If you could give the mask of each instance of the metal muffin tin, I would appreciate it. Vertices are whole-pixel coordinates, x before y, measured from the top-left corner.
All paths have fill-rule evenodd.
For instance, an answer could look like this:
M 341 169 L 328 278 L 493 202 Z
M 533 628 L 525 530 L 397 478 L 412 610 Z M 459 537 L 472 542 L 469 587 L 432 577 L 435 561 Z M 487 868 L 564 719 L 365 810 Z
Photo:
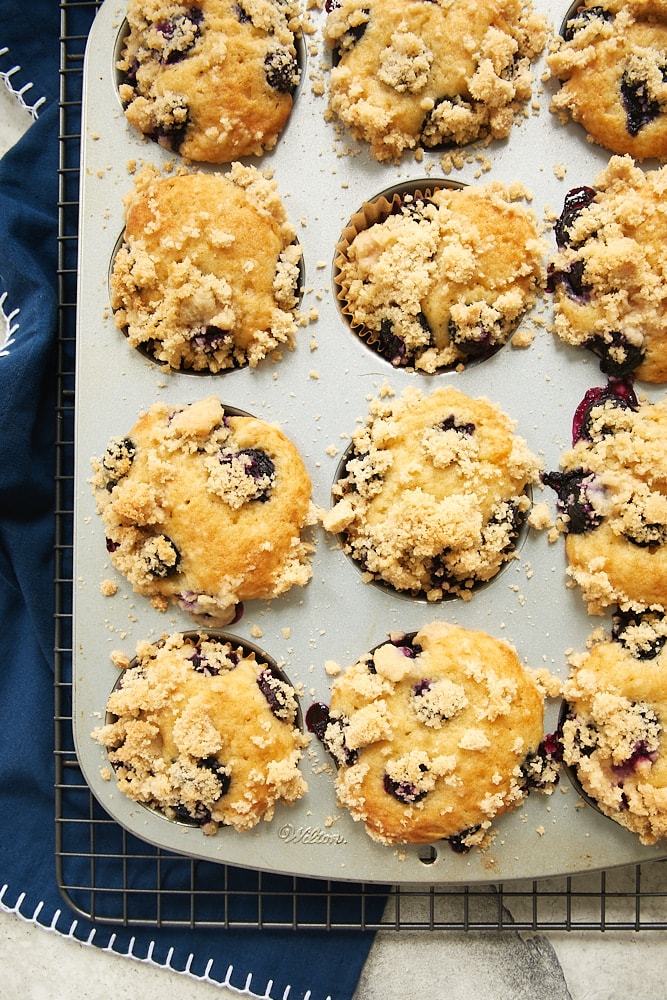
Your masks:
M 582 801 L 565 774 L 551 797 L 533 791 L 521 809 L 496 821 L 497 837 L 488 851 L 458 855 L 445 843 L 395 848 L 377 844 L 336 804 L 330 759 L 314 737 L 303 763 L 310 792 L 295 806 L 279 806 L 273 819 L 242 835 L 226 828 L 211 838 L 128 800 L 102 773 L 107 756 L 89 734 L 104 718 L 107 698 L 118 677 L 109 655 L 117 649 L 132 658 L 138 641 L 195 628 L 189 616 L 175 609 L 159 614 L 110 566 L 89 483 L 92 456 L 100 456 L 111 436 L 127 434 L 140 412 L 157 400 L 181 405 L 215 393 L 223 403 L 277 423 L 299 448 L 312 477 L 314 502 L 328 508 L 339 461 L 353 430 L 368 414 L 368 401 L 387 382 L 396 392 L 415 384 L 427 393 L 439 385 L 452 385 L 471 396 L 486 396 L 517 420 L 517 431 L 550 470 L 557 468 L 561 451 L 569 445 L 572 414 L 588 387 L 606 382 L 593 355 L 558 343 L 548 329 L 552 309 L 547 297 L 522 323 L 538 322 L 536 338 L 528 348 L 505 347 L 489 360 L 463 370 L 429 376 L 392 368 L 350 331 L 335 300 L 333 261 L 339 234 L 363 202 L 395 185 L 443 181 L 523 183 L 533 196 L 532 206 L 540 220 L 558 215 L 568 188 L 591 183 L 610 155 L 589 143 L 579 125 L 562 126 L 548 109 L 552 83 L 542 84 L 543 62 L 535 64 L 534 106 L 506 139 L 479 152 L 467 149 L 465 165 L 444 177 L 438 152 L 426 152 L 421 162 L 408 155 L 400 165 L 379 164 L 325 115 L 326 97 L 311 90 L 329 57 L 318 33 L 325 14 L 314 12 L 317 34 L 307 37 L 303 81 L 289 122 L 274 151 L 250 162 L 272 170 L 304 251 L 305 292 L 301 310 L 313 320 L 300 330 L 294 352 L 285 351 L 281 360 L 213 376 L 169 372 L 132 350 L 113 322 L 109 302 L 109 265 L 123 228 L 122 197 L 132 186 L 130 161 L 164 164 L 179 159 L 136 134 L 125 121 L 117 92 L 115 62 L 125 5 L 105 0 L 90 33 L 85 65 L 82 141 L 76 411 L 74 657 L 73 674 L 75 743 L 83 774 L 100 803 L 115 820 L 138 837 L 179 854 L 274 872 L 381 883 L 474 883 L 567 874 L 660 858 L 665 845 L 650 847 Z M 523 536 L 517 558 L 467 603 L 452 599 L 433 605 L 366 584 L 332 537 L 317 528 L 312 582 L 272 602 L 248 602 L 242 620 L 227 630 L 233 636 L 254 642 L 279 662 L 294 685 L 301 685 L 303 715 L 313 701 L 329 702 L 331 678 L 324 663 L 349 664 L 397 630 L 413 631 L 435 619 L 454 622 L 511 641 L 525 664 L 566 676 L 568 650 L 582 649 L 593 627 L 610 625 L 608 619 L 589 617 L 579 593 L 566 586 L 564 545 L 532 530 Z M 560 701 L 547 703 L 545 733 L 556 729 Z M 566 11 L 538 0 L 534 4 L 557 24 Z M 115 597 L 103 596 L 100 585 L 109 578 L 119 585 Z M 636 385 L 649 398 L 660 398 L 662 388 Z M 534 491 L 555 510 L 553 493 Z

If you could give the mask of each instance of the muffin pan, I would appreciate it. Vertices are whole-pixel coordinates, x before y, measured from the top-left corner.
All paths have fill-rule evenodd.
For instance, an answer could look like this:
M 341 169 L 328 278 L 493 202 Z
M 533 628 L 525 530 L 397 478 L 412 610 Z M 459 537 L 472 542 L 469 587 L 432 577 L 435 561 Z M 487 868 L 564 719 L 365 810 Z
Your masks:
M 83 773 L 96 797 L 114 820 L 140 838 L 183 855 L 274 872 L 379 883 L 473 883 L 581 872 L 663 857 L 664 845 L 649 848 L 582 800 L 565 773 L 552 796 L 532 792 L 524 806 L 494 823 L 498 835 L 487 852 L 454 853 L 447 843 L 391 848 L 377 844 L 336 804 L 329 757 L 314 737 L 301 766 L 310 791 L 293 807 L 279 806 L 273 820 L 243 834 L 226 828 L 207 838 L 198 828 L 173 822 L 123 796 L 103 774 L 109 761 L 89 733 L 104 721 L 107 698 L 119 676 L 110 654 L 117 649 L 132 659 L 138 642 L 194 627 L 184 611 L 156 611 L 110 567 L 90 485 L 91 458 L 102 454 L 110 438 L 126 433 L 141 412 L 158 399 L 177 406 L 215 393 L 223 404 L 274 422 L 297 444 L 312 478 L 315 504 L 328 509 L 340 460 L 354 428 L 367 417 L 369 400 L 388 385 L 398 394 L 409 384 L 426 391 L 447 383 L 472 396 L 486 396 L 515 419 L 517 432 L 551 471 L 570 442 L 572 416 L 588 387 L 605 383 L 594 356 L 556 342 L 549 330 L 551 307 L 546 294 L 521 324 L 528 347 L 510 343 L 486 361 L 435 375 L 394 369 L 349 329 L 336 302 L 334 259 L 341 234 L 361 204 L 396 186 L 430 187 L 448 180 L 471 185 L 495 178 L 508 186 L 520 181 L 532 194 L 531 206 L 540 220 L 554 221 L 570 188 L 593 182 L 609 155 L 588 142 L 579 125 L 561 125 L 548 109 L 555 82 L 541 83 L 544 61 L 535 64 L 534 103 L 506 140 L 463 152 L 463 165 L 444 174 L 439 151 L 391 165 L 378 163 L 325 115 L 326 96 L 318 93 L 330 56 L 320 40 L 324 11 L 311 14 L 316 33 L 306 38 L 304 78 L 292 114 L 275 150 L 252 163 L 272 171 L 304 251 L 302 316 L 295 349 L 258 365 L 208 376 L 168 371 L 132 349 L 114 323 L 109 302 L 109 269 L 123 224 L 122 197 L 132 187 L 132 168 L 144 161 L 166 166 L 179 158 L 135 134 L 123 117 L 114 65 L 125 6 L 105 0 L 92 27 L 86 55 L 82 131 L 77 348 L 73 678 L 75 743 Z M 247 603 L 242 618 L 227 629 L 233 640 L 254 643 L 277 662 L 300 690 L 303 717 L 312 703 L 329 701 L 331 661 L 345 667 L 396 631 L 412 632 L 433 620 L 449 621 L 511 641 L 525 664 L 566 677 L 568 650 L 583 649 L 590 633 L 611 620 L 588 616 L 580 594 L 566 585 L 564 544 L 531 529 L 523 536 L 515 559 L 466 603 L 456 599 L 433 603 L 368 584 L 329 534 L 317 527 L 312 581 L 271 602 Z M 561 702 L 547 701 L 545 733 L 556 730 Z M 534 4 L 558 26 L 564 12 L 538 0 Z M 534 488 L 534 500 L 556 508 L 552 490 Z M 648 399 L 661 398 L 661 387 L 637 384 Z M 104 596 L 105 580 L 118 585 L 114 596 Z

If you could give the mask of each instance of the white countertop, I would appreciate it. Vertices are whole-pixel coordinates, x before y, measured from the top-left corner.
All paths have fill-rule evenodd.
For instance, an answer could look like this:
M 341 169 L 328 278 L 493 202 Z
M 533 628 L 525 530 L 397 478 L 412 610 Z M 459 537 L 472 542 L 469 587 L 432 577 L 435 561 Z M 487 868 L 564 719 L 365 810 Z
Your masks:
M 526 933 L 508 930 L 501 932 L 383 931 L 378 934 L 355 995 L 355 1000 L 505 1000 L 653 1000 L 667 996 L 667 945 L 663 932 L 586 932 Z M 238 991 L 119 956 L 47 930 L 5 910 L 0 906 L 0 998 L 36 1000 L 131 1000 L 159 995 L 162 1000 L 218 998 L 224 1000 L 239 996 Z M 0 153 L 13 144 L 32 120 L 0 82 Z M 654 865 L 656 881 L 665 892 L 667 873 Z M 331 996 L 336 1000 L 335 984 L 330 984 Z

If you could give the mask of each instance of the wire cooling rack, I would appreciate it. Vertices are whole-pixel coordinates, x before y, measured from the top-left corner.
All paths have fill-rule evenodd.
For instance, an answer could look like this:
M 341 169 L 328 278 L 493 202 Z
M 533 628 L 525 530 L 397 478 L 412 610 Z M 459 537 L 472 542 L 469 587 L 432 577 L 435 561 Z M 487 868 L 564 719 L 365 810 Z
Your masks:
M 658 862 L 590 874 L 490 885 L 419 888 L 349 884 L 248 872 L 174 855 L 140 841 L 113 821 L 92 796 L 78 766 L 72 735 L 72 595 L 73 485 L 78 212 L 81 101 L 86 38 L 100 3 L 69 0 L 61 3 L 58 246 L 59 307 L 56 410 L 57 432 L 55 576 L 55 733 L 56 871 L 63 900 L 80 916 L 103 924 L 187 927 L 395 930 L 552 930 L 641 931 L 667 929 L 667 866 Z

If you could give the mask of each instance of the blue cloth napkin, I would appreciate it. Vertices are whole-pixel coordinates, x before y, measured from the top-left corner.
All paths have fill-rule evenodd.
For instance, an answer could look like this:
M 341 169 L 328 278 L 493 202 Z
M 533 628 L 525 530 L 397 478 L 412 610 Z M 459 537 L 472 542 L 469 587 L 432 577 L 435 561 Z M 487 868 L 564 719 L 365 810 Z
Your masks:
M 55 0 L 34 0 L 18 12 L 15 0 L 0 0 L 0 78 L 34 111 L 35 120 L 21 140 L 0 160 L 0 621 L 2 629 L 2 664 L 0 668 L 0 907 L 64 935 L 270 1000 L 344 1000 L 351 997 L 374 936 L 360 929 L 358 887 L 338 886 L 334 895 L 339 921 L 353 929 L 325 930 L 316 880 L 296 880 L 305 901 L 301 923 L 319 928 L 311 931 L 291 930 L 293 880 L 265 875 L 261 890 L 273 889 L 268 916 L 281 927 L 276 930 L 238 929 L 238 922 L 252 924 L 257 908 L 257 873 L 211 864 L 199 864 L 196 878 L 214 903 L 216 886 L 231 900 L 230 929 L 220 928 L 219 913 L 207 914 L 218 927 L 206 927 L 206 895 L 196 927 L 171 926 L 169 900 L 191 888 L 191 870 L 181 859 L 160 858 L 160 891 L 166 890 L 159 926 L 150 926 L 155 900 L 154 868 L 148 865 L 134 888 L 147 890 L 145 910 L 133 912 L 128 925 L 108 921 L 72 905 L 72 894 L 61 893 L 55 869 L 54 778 L 54 510 L 57 302 L 58 103 L 60 10 Z M 111 821 L 97 841 L 103 878 L 111 885 L 121 878 L 117 844 L 127 843 Z M 82 815 L 80 846 L 68 841 L 68 866 L 85 886 L 89 874 L 87 817 Z M 370 925 L 379 918 L 384 898 L 380 891 L 362 911 Z

